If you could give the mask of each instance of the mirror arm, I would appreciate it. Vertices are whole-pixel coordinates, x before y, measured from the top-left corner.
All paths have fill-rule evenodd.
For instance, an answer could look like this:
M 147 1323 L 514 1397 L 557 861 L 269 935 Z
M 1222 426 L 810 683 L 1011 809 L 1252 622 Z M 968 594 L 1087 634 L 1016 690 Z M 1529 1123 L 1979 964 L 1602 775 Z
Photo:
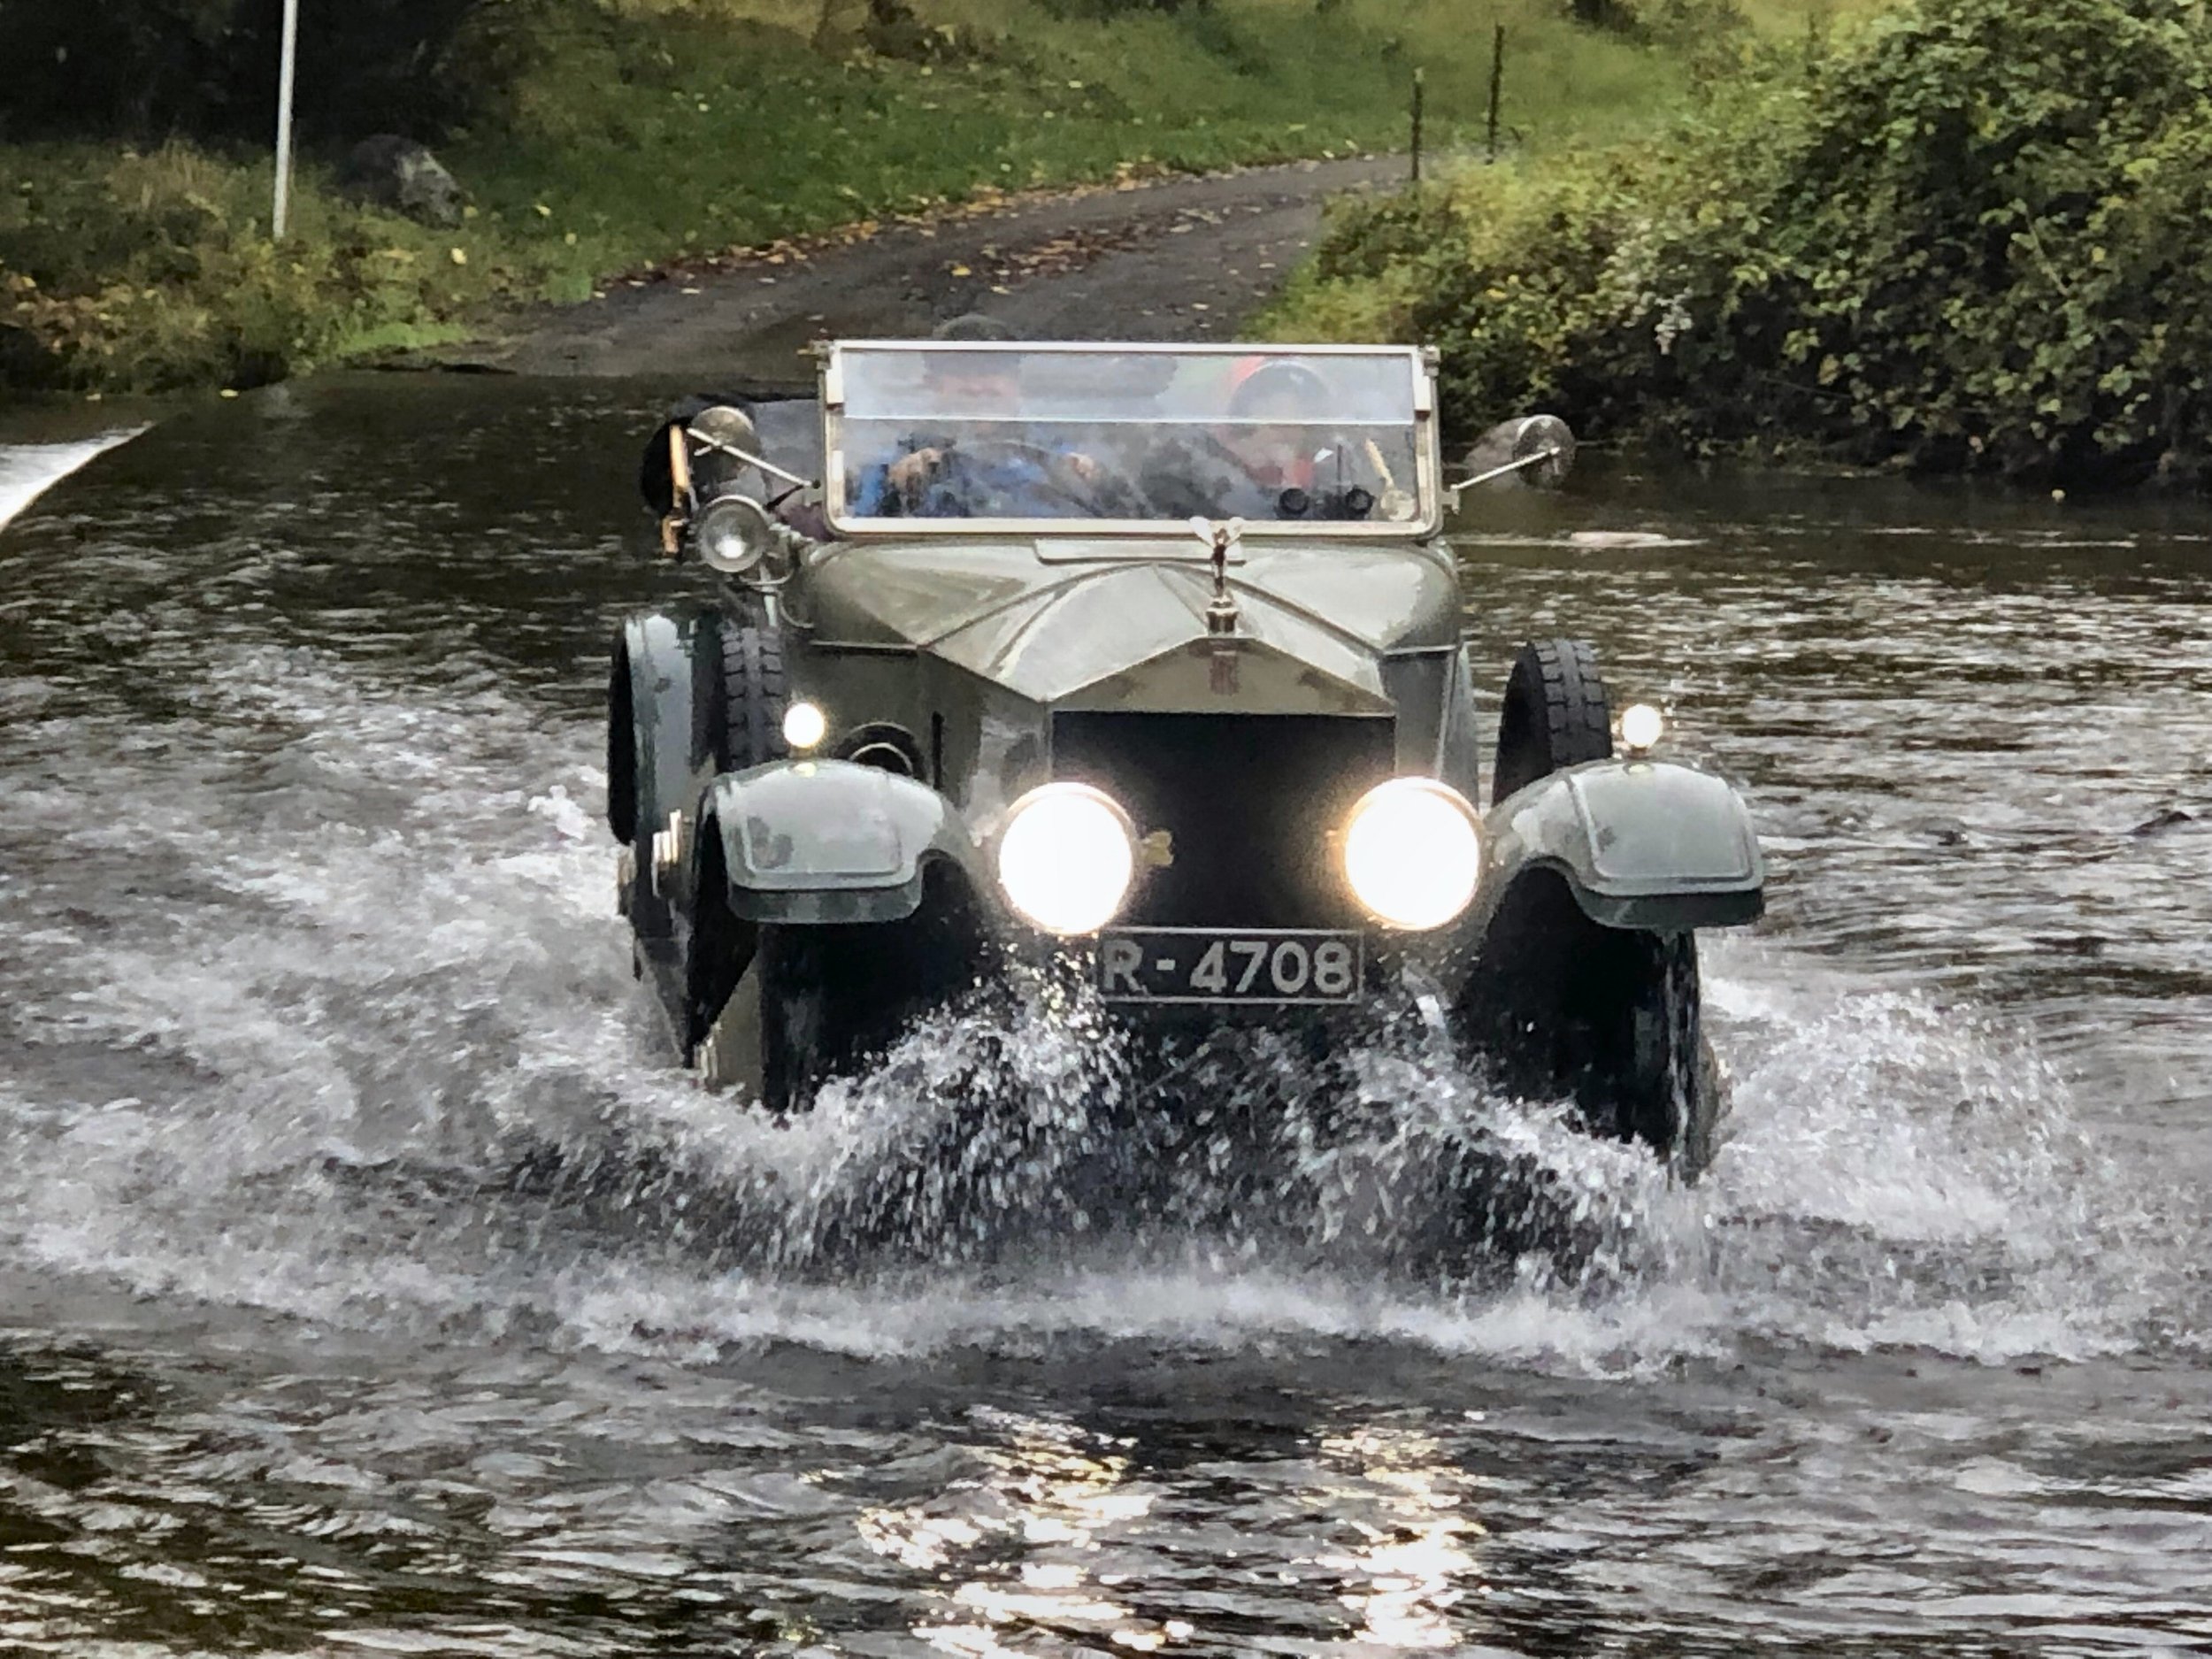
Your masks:
M 690 434 L 694 440 L 705 447 L 718 450 L 757 469 L 771 476 L 799 488 L 811 487 L 814 481 L 780 468 L 757 456 L 732 445 L 695 433 Z
M 1443 492 L 1450 500 L 1453 510 L 1457 511 L 1460 493 L 1464 490 L 1557 457 L 1563 451 L 1558 446 L 1551 446 L 1479 473 L 1445 488 Z

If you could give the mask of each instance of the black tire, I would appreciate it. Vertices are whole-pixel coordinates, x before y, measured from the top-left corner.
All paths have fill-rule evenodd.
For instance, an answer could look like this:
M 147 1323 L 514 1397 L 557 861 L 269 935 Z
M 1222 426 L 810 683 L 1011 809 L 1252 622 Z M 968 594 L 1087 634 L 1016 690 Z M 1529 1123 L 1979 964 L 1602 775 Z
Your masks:
M 1493 805 L 1555 770 L 1610 757 L 1612 742 L 1609 697 L 1594 649 L 1587 641 L 1557 638 L 1524 645 L 1509 678 L 1501 717 L 1492 793 Z
M 768 926 L 762 929 L 753 971 L 760 975 L 760 1043 L 762 1104 L 780 1116 L 810 1110 L 817 1089 L 833 1071 L 832 1034 L 828 1028 L 831 993 L 817 929 Z
M 789 699 L 782 640 L 779 632 L 726 618 L 720 626 L 721 704 L 716 755 L 722 771 L 736 771 L 787 757 L 789 750 L 782 728 Z
M 1623 1137 L 1641 1140 L 1671 1158 L 1676 1170 L 1686 1179 L 1696 1179 L 1712 1158 L 1721 1102 L 1718 1066 L 1702 1032 L 1701 980 L 1694 934 L 1634 934 L 1642 984 L 1626 1008 L 1617 1071 L 1607 1080 Z
M 607 790 L 607 822 L 615 840 L 626 845 L 634 845 L 636 838 L 635 759 L 634 723 L 629 660 L 618 635 L 611 656 L 607 701 L 608 722 L 606 760 Z
M 1609 928 L 1589 919 L 1557 873 L 1541 870 L 1519 879 L 1503 897 L 1452 1018 L 1455 1030 L 1472 1049 L 1486 1056 L 1500 1082 L 1515 1095 L 1540 1100 L 1572 1094 L 1585 1125 L 1594 1133 L 1644 1142 L 1686 1179 L 1694 1179 L 1710 1159 L 1724 1099 L 1718 1066 L 1704 1037 L 1695 935 Z
M 670 925 L 666 902 L 655 892 L 652 876 L 652 838 L 657 826 L 638 821 L 634 710 L 628 658 L 618 636 L 612 657 L 608 698 L 607 772 L 607 821 L 611 833 L 627 850 L 618 884 L 617 909 L 640 936 L 665 937 Z

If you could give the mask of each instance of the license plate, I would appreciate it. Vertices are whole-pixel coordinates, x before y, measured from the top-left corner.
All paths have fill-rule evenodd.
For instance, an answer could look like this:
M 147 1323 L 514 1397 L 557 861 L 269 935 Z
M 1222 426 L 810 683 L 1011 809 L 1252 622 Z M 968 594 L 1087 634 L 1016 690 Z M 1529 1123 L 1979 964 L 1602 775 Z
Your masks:
M 1166 1003 L 1343 1003 L 1356 999 L 1363 981 L 1363 941 L 1357 932 L 1312 930 L 1140 929 L 1109 929 L 1101 935 L 1097 951 L 1097 977 L 1101 994 L 1110 1002 Z

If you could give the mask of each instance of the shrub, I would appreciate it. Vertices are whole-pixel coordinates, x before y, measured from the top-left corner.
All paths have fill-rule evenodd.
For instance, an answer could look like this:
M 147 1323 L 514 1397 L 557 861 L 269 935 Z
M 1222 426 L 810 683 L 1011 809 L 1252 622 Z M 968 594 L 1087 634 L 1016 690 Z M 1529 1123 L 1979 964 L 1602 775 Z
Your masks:
M 1789 434 L 1868 459 L 2087 484 L 2203 474 L 2212 419 L 2212 44 L 2201 6 L 2175 0 L 1926 0 L 1878 24 L 1810 73 L 1768 80 L 1636 154 L 1585 156 L 1532 173 L 1468 172 L 1447 188 L 1340 214 L 1284 326 L 1360 324 L 1440 344 L 1453 404 L 1471 415 L 1548 402 L 1593 428 L 1712 447 Z
M 1 135 L 265 138 L 273 129 L 281 0 L 114 0 L 96 7 L 75 0 L 0 0 L 0 37 L 7 40 L 7 101 L 0 109 Z M 361 0 L 349 4 L 308 4 L 300 11 L 296 114 L 303 137 L 343 142 L 389 128 L 422 136 L 496 110 L 503 89 L 534 53 L 544 8 L 538 0 Z
M 278 245 L 266 237 L 268 171 L 240 169 L 179 146 L 109 160 L 79 150 L 12 152 L 11 160 L 31 164 L 34 176 L 0 199 L 0 318 L 14 333 L 4 378 L 21 384 L 158 390 L 200 384 L 256 385 L 333 358 L 367 337 L 416 338 L 512 280 L 495 262 L 457 260 L 454 237 L 426 231 L 395 217 L 334 204 L 303 178 L 295 235 Z

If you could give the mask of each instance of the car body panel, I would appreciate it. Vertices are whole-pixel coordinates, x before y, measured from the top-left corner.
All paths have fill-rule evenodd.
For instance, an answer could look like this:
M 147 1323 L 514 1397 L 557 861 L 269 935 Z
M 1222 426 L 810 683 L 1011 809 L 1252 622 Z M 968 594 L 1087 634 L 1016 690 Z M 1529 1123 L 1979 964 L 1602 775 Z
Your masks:
M 700 716 L 705 700 L 710 698 L 719 670 L 718 637 L 710 611 L 641 612 L 625 619 L 618 640 L 617 670 L 627 679 L 631 785 L 636 833 L 649 841 L 674 813 L 689 814 L 717 767 L 706 739 L 711 728 Z M 632 913 L 640 931 L 665 934 L 671 923 L 666 905 L 657 900 L 649 885 Z
M 730 907 L 741 919 L 794 925 L 898 921 L 912 915 L 921 903 L 926 859 L 949 858 L 976 879 L 981 878 L 981 856 L 957 809 L 929 785 L 871 766 L 832 759 L 777 763 L 720 777 L 708 792 L 706 810 L 719 841 Z
M 1763 865 L 1748 812 L 1731 786 L 1716 776 L 1676 764 L 1634 758 L 1590 763 L 1542 778 L 1493 808 L 1485 821 L 1487 859 L 1485 889 L 1494 896 L 1525 869 L 1548 866 L 1565 875 L 1578 904 L 1592 919 L 1608 926 L 1670 932 L 1749 922 L 1763 910 Z

